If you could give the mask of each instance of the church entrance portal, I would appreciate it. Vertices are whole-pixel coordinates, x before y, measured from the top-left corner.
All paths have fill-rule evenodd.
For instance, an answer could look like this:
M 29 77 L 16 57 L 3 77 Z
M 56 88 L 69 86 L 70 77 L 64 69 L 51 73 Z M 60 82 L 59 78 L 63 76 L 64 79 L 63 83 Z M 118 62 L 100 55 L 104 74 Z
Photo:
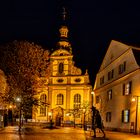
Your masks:
M 60 116 L 56 116 L 56 126 L 61 126 L 61 117 Z
M 55 122 L 56 126 L 61 126 L 63 119 L 63 113 L 64 115 L 63 111 L 64 112 L 63 108 L 59 107 L 58 107 L 54 109 L 53 110 L 53 118 Z

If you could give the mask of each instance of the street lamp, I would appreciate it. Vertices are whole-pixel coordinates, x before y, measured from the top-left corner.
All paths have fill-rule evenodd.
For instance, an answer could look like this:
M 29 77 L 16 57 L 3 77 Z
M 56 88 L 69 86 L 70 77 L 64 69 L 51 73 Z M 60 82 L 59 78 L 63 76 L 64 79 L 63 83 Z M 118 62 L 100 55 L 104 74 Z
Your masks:
M 85 117 L 86 109 L 83 109 L 83 114 L 84 114 L 83 118 L 84 116 L 83 120 L 83 124 L 84 130 L 86 130 L 85 119 Z
M 49 120 L 53 119 L 52 118 L 52 112 L 48 112 Z
M 53 126 L 52 117 L 52 112 L 48 112 L 49 119 L 50 123 L 50 128 L 54 127 Z
M 134 134 L 137 134 L 137 124 L 138 112 L 138 104 L 139 98 L 140 96 L 135 96 L 132 98 L 132 102 L 136 102 L 136 108 L 135 112 L 136 110 L 135 121 L 135 127 Z
M 19 130 L 18 130 L 20 133 L 21 129 L 21 98 L 19 97 L 17 97 L 16 100 L 17 103 L 19 103 Z

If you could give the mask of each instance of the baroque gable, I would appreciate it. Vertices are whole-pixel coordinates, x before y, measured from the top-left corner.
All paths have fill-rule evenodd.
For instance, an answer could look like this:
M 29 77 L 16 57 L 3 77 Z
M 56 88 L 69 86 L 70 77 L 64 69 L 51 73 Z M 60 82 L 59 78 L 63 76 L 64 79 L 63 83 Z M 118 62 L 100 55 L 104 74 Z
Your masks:
M 71 75 L 81 75 L 82 73 L 81 69 L 74 66 L 74 64 L 72 64 L 71 67 Z

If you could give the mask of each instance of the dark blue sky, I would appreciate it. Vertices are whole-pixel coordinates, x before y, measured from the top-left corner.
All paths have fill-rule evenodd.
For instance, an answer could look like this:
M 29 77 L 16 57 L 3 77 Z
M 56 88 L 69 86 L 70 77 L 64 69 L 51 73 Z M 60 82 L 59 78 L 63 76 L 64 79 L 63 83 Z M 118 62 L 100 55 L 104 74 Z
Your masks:
M 55 45 L 58 40 L 58 29 L 60 24 L 61 14 L 61 9 L 64 4 L 67 9 L 68 15 L 68 25 L 70 32 L 70 41 L 72 45 L 74 57 L 77 66 L 82 68 L 83 72 L 88 67 L 91 78 L 93 84 L 93 82 L 96 74 L 102 61 L 109 44 L 112 39 L 120 41 L 129 45 L 140 46 L 140 10 L 138 1 L 134 0 L 133 1 L 125 0 L 114 0 L 110 1 L 100 0 L 4 0 L 0 2 L 0 43 L 8 42 L 15 40 L 25 40 L 32 41 L 43 46 L 43 47 L 48 49 L 55 48 Z

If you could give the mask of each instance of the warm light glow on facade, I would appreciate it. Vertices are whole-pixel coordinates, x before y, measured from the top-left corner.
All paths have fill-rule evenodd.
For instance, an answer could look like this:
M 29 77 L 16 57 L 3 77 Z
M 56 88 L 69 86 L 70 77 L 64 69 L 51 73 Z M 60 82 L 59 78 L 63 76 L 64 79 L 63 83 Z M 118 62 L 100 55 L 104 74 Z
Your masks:
M 86 110 L 87 109 L 83 109 L 84 114 Z
M 91 94 L 94 95 L 95 94 L 94 91 L 91 91 Z
M 69 116 L 69 113 L 67 113 L 66 116 Z
M 132 101 L 133 102 L 137 101 L 136 100 L 133 96 Z
M 10 105 L 9 108 L 12 108 L 12 105 Z
M 48 112 L 48 116 L 52 116 L 52 112 Z

